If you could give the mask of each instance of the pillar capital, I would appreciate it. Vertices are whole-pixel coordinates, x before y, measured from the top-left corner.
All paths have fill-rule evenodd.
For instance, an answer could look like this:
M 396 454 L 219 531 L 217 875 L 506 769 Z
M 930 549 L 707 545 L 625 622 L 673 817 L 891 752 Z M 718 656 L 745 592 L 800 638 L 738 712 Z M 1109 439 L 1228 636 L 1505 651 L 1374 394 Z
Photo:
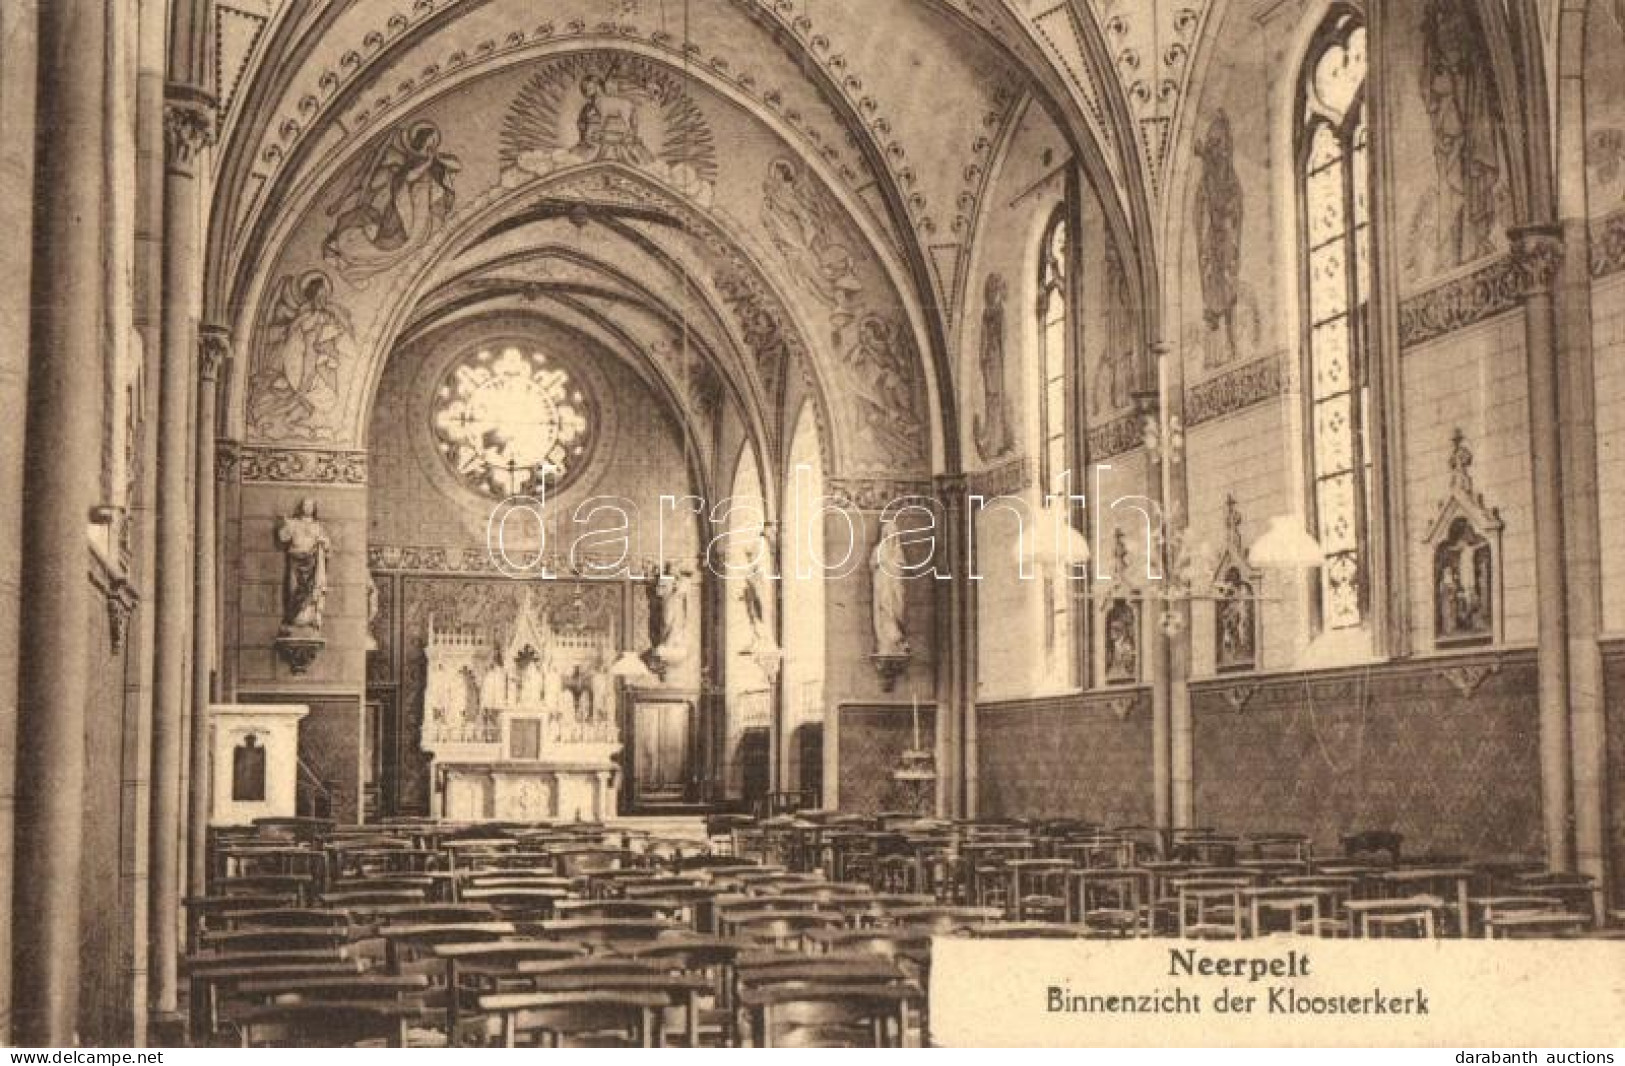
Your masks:
M 229 332 L 225 327 L 216 325 L 205 325 L 199 329 L 199 367 L 201 379 L 207 382 L 217 382 L 221 367 L 231 356 L 231 344 Z
M 197 157 L 203 149 L 213 143 L 215 134 L 215 102 L 209 94 L 190 86 L 171 84 L 165 90 L 164 113 L 165 166 L 189 173 Z
M 1564 256 L 1564 244 L 1561 227 L 1549 224 L 1514 226 L 1507 231 L 1512 244 L 1513 259 L 1522 295 L 1526 298 L 1551 293 Z

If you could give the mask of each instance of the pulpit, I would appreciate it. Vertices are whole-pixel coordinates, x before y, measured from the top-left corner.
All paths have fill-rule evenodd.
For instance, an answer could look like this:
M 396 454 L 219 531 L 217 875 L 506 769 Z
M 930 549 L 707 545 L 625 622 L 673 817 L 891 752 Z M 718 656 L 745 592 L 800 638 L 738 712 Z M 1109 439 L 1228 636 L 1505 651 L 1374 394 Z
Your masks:
M 212 799 L 211 824 L 218 826 L 250 825 L 256 818 L 295 816 L 298 769 L 298 724 L 309 712 L 305 705 L 253 704 L 219 704 L 210 706 L 212 773 Z
M 609 673 L 616 647 L 610 632 L 559 623 L 535 611 L 527 594 L 504 641 L 477 630 L 437 627 L 432 617 L 425 650 L 426 683 L 421 747 L 432 757 L 432 815 L 460 821 L 598 820 L 612 814 L 620 739 L 617 680 Z

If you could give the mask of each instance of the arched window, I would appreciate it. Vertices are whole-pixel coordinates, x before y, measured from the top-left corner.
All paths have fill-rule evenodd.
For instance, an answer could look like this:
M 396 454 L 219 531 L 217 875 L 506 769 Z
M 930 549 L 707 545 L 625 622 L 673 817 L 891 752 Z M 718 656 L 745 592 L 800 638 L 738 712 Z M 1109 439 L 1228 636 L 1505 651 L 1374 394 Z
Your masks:
M 1371 473 L 1368 434 L 1369 181 L 1366 87 L 1366 32 L 1355 13 L 1340 9 L 1328 18 L 1315 37 L 1303 65 L 1298 88 L 1297 151 L 1300 219 L 1299 232 L 1310 515 L 1326 558 L 1319 581 L 1316 616 L 1321 630 L 1339 630 L 1362 626 L 1372 604 L 1369 538 Z
M 1039 372 L 1040 483 L 1046 496 L 1058 498 L 1057 506 L 1070 508 L 1068 497 L 1083 490 L 1073 485 L 1068 437 L 1069 415 L 1068 358 L 1071 329 L 1069 237 L 1065 202 L 1057 208 L 1045 229 L 1038 260 Z M 1042 579 L 1047 647 L 1050 659 L 1050 676 L 1069 688 L 1076 684 L 1077 668 L 1072 624 L 1073 590 L 1070 575 L 1047 570 Z

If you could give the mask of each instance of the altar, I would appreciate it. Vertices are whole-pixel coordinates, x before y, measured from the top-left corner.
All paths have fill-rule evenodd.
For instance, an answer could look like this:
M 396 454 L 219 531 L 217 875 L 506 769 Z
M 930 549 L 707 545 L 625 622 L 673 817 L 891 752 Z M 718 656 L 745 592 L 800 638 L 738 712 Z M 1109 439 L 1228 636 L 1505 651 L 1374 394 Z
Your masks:
M 425 651 L 426 680 L 421 746 L 431 757 L 431 815 L 459 821 L 599 820 L 613 814 L 621 739 L 619 727 L 619 685 L 611 670 L 617 652 L 610 632 L 559 623 L 535 610 L 527 593 L 506 636 L 467 628 L 437 628 L 431 616 Z

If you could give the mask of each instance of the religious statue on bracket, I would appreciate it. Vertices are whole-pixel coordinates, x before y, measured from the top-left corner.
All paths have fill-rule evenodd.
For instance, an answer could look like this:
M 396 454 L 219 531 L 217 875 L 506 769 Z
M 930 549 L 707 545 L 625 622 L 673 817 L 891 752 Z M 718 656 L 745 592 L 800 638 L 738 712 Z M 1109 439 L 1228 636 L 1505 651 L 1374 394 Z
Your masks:
M 1490 643 L 1500 639 L 1500 602 L 1499 589 L 1500 537 L 1503 526 L 1498 510 L 1487 506 L 1474 488 L 1472 473 L 1473 456 L 1459 427 L 1452 436 L 1449 489 L 1424 541 L 1431 548 L 1435 643 L 1441 649 Z
M 773 569 L 772 545 L 764 531 L 758 531 L 746 556 L 739 564 L 745 571 L 739 596 L 744 607 L 749 631 L 749 643 L 740 653 L 756 662 L 769 684 L 776 680 L 783 654 L 774 636 L 769 614 L 771 598 L 768 582 Z
M 1134 600 L 1125 596 L 1107 600 L 1102 633 L 1104 644 L 1104 679 L 1107 684 L 1132 684 L 1140 680 L 1140 617 L 1138 605 Z M 1116 570 L 1114 578 L 1119 581 L 1126 581 L 1131 561 L 1125 535 L 1121 529 L 1116 529 L 1113 538 L 1113 553 Z
M 1242 515 L 1233 495 L 1227 495 L 1225 509 L 1225 545 L 1214 572 L 1213 584 L 1215 592 L 1215 665 L 1218 672 L 1251 670 L 1257 668 L 1260 643 L 1258 601 L 1258 591 L 1261 574 L 1250 565 L 1241 531 Z
M 689 654 L 689 629 L 691 620 L 694 574 L 690 566 L 668 563 L 648 582 L 647 589 L 649 647 L 644 656 L 645 664 L 663 681 L 670 668 L 686 660 Z
M 331 540 L 319 517 L 316 501 L 308 497 L 301 500 L 292 515 L 282 519 L 276 530 L 276 540 L 284 555 L 283 610 L 276 646 L 295 674 L 304 674 L 325 643 L 322 632 L 323 614 L 328 587 L 328 574 Z
M 875 647 L 872 658 L 886 691 L 891 691 L 896 681 L 906 669 L 912 654 L 908 636 L 906 579 L 909 565 L 894 517 L 888 516 L 881 519 L 878 539 L 870 557 L 872 604 L 872 623 Z

